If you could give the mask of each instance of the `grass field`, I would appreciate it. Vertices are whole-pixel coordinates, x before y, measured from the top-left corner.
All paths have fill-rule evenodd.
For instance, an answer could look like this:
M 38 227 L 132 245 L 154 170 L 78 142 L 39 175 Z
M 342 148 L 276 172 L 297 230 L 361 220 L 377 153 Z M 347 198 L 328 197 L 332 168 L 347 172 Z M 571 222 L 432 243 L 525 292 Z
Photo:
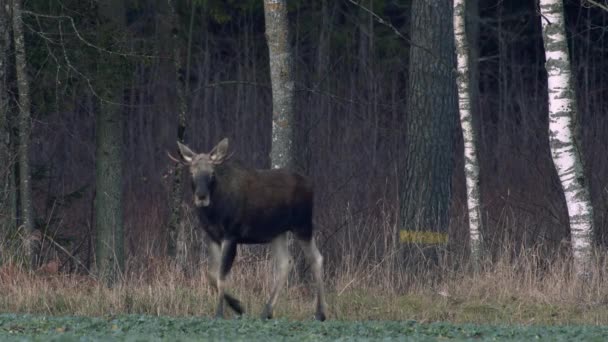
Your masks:
M 248 318 L 225 320 L 212 320 L 207 318 L 127 315 L 108 317 L 49 316 L 4 314 L 0 318 L 0 340 L 5 341 L 178 341 L 204 341 L 208 340 L 239 341 L 398 341 L 408 340 L 425 341 L 448 340 L 501 340 L 604 341 L 608 339 L 608 329 L 600 326 L 558 326 L 488 325 L 436 323 L 420 323 L 413 321 L 328 321 L 321 323 L 312 320 L 294 321 L 281 319 L 266 321 Z

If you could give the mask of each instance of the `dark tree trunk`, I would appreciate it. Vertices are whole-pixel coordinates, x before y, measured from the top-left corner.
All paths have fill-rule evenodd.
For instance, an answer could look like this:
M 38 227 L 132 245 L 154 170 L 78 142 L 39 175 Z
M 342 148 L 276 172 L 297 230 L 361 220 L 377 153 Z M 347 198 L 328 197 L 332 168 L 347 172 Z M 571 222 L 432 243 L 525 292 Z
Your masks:
M 120 273 L 124 268 L 124 237 L 123 214 L 123 148 L 123 113 L 120 104 L 123 100 L 124 78 L 126 72 L 123 67 L 126 62 L 121 56 L 100 52 L 98 63 L 98 76 L 97 91 L 101 97 L 96 122 L 96 195 L 95 199 L 96 225 L 96 263 L 97 273 L 106 284 L 111 286 L 118 281 Z M 100 46 L 113 46 L 112 51 L 120 51 L 121 43 L 119 34 L 124 34 L 125 20 L 125 9 L 122 1 L 117 0 L 99 2 L 99 12 L 103 26 L 99 32 L 106 30 L 115 33 L 100 39 Z
M 187 126 L 187 117 L 189 102 L 190 47 L 192 38 L 192 28 L 195 10 L 195 4 L 191 4 L 191 11 L 188 36 L 188 47 L 185 53 L 180 38 L 180 25 L 176 1 L 169 1 L 170 13 L 170 46 L 172 46 L 173 56 L 173 66 L 176 78 L 177 122 L 176 140 L 182 143 L 185 143 L 185 134 Z M 195 239 L 190 239 L 193 235 L 190 226 L 186 224 L 183 220 L 184 213 L 182 209 L 182 194 L 184 187 L 182 182 L 185 169 L 177 168 L 173 175 L 171 195 L 171 211 L 169 221 L 169 228 L 168 253 L 170 257 L 174 258 L 179 266 L 183 270 L 187 270 L 187 266 L 188 256 Z M 184 55 L 186 60 L 185 66 L 184 64 Z M 177 150 L 177 143 L 175 146 Z
M 29 150 L 31 126 L 31 106 L 29 82 L 27 74 L 26 55 L 22 17 L 21 0 L 13 0 L 13 5 L 12 9 L 15 53 L 15 61 L 17 81 L 19 96 L 19 118 L 18 122 L 19 130 L 19 146 L 18 150 L 19 170 L 19 188 L 21 215 L 21 223 L 27 235 L 25 244 L 27 256 L 32 267 L 36 267 L 39 261 L 38 258 L 41 238 L 40 234 L 36 234 L 33 211 L 29 154 Z
M 401 240 L 405 242 L 418 242 L 424 244 L 434 244 L 444 242 L 447 237 L 448 213 L 451 190 L 453 139 L 457 115 L 457 96 L 454 71 L 454 42 L 452 20 L 452 8 L 450 2 L 437 0 L 414 0 L 412 4 L 411 17 L 411 38 L 413 43 L 410 49 L 407 115 L 404 160 L 401 170 L 400 195 L 400 208 Z
M 6 238 L 16 228 L 16 212 L 14 176 L 14 167 L 13 155 L 11 152 L 11 141 L 7 74 L 9 62 L 8 58 L 10 46 L 10 15 L 6 6 L 0 6 L 0 258 L 5 257 Z

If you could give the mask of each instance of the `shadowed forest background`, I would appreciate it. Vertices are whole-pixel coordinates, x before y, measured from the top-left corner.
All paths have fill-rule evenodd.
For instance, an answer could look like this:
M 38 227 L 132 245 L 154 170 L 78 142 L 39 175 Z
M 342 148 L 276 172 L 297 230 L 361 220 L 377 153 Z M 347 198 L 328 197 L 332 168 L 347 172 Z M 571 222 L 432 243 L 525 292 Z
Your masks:
M 235 157 L 254 167 L 269 167 L 272 103 L 262 1 L 177 1 L 177 31 L 171 23 L 171 10 L 166 1 L 142 0 L 125 2 L 126 27 L 122 31 L 105 30 L 92 1 L 28 1 L 24 2 L 25 38 L 32 99 L 31 169 L 36 225 L 43 233 L 43 260 L 59 258 L 62 272 L 90 266 L 94 243 L 95 149 L 95 116 L 105 95 L 100 84 L 114 81 L 97 78 L 99 55 L 118 56 L 119 64 L 103 66 L 124 77 L 123 94 L 119 97 L 123 116 L 125 248 L 129 267 L 166 254 L 171 162 L 166 152 L 175 152 L 179 102 L 176 90 L 180 83 L 172 60 L 175 46 L 180 46 L 184 64 L 178 73 L 185 86 L 187 106 L 185 141 L 199 151 L 207 151 L 223 137 L 229 137 Z M 294 58 L 297 167 L 315 182 L 315 220 L 320 251 L 326 256 L 329 274 L 342 263 L 375 265 L 397 246 L 400 165 L 408 162 L 403 152 L 408 116 L 406 109 L 410 18 L 409 1 L 365 1 L 361 2 L 396 28 L 406 39 L 349 1 L 289 1 L 289 24 Z M 503 245 L 513 246 L 513 254 L 523 247 L 539 246 L 548 252 L 556 252 L 568 242 L 568 218 L 562 191 L 549 153 L 546 79 L 540 20 L 535 1 L 479 1 L 478 16 L 473 17 L 479 24 L 478 63 L 479 153 L 484 237 L 497 253 Z M 579 108 L 584 158 L 594 209 L 597 237 L 600 244 L 608 242 L 606 215 L 608 208 L 607 168 L 608 96 L 608 12 L 565 0 L 568 39 Z M 453 174 L 450 198 L 449 255 L 459 256 L 468 246 L 462 140 L 459 125 L 455 124 L 452 166 Z M 17 115 L 16 87 L 11 89 L 10 112 Z M 71 262 L 57 244 L 76 257 L 82 264 Z M 185 186 L 184 203 L 190 204 L 189 186 Z M 0 172 L 11 172 L 12 168 L 2 165 Z M 197 223 L 189 214 L 186 225 Z

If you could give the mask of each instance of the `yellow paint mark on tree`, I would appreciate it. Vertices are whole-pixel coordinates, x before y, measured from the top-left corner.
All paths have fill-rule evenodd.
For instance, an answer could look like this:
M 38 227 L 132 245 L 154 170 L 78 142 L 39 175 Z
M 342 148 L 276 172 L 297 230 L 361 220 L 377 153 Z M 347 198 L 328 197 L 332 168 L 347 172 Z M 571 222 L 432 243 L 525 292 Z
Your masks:
M 289 121 L 287 120 L 280 120 L 276 119 L 278 120 L 274 120 L 275 124 L 280 127 L 283 128 L 285 128 L 289 126 Z
M 410 243 L 433 244 L 447 244 L 448 240 L 448 234 L 444 233 L 427 231 L 418 231 L 402 230 L 399 232 L 400 242 L 403 243 Z

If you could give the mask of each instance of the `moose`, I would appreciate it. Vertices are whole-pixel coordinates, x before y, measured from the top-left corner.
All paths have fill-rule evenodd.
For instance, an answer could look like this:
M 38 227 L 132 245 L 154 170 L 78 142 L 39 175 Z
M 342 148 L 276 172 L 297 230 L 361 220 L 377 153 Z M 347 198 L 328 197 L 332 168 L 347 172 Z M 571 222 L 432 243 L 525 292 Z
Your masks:
M 284 169 L 255 169 L 246 167 L 228 154 L 229 144 L 228 138 L 224 138 L 208 153 L 197 153 L 178 141 L 178 150 L 181 158 L 180 162 L 190 169 L 193 198 L 199 220 L 206 236 L 205 240 L 210 260 L 207 274 L 213 287 L 217 289 L 218 302 L 216 312 L 216 318 L 224 318 L 224 302 L 239 315 L 244 312 L 240 301 L 228 293 L 225 288 L 225 283 L 237 254 L 237 244 L 271 244 L 272 256 L 277 265 L 273 288 L 270 297 L 261 314 L 263 319 L 270 319 L 280 291 L 285 284 L 291 265 L 291 258 L 288 248 L 287 235 L 290 231 L 303 250 L 306 260 L 310 264 L 316 286 L 316 319 L 322 321 L 326 319 L 323 279 L 323 258 L 315 244 L 313 237 L 313 189 L 311 181 L 304 176 Z

